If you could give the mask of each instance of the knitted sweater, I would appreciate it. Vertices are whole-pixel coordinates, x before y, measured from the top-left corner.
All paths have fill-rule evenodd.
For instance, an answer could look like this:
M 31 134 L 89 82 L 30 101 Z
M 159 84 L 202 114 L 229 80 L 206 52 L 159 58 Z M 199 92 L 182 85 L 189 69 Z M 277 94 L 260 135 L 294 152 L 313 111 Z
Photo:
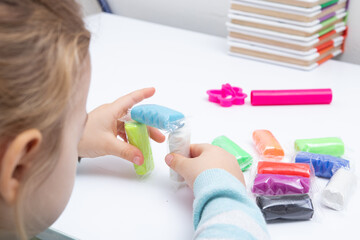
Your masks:
M 200 240 L 211 239 L 230 239 L 253 240 L 266 240 L 270 239 L 262 213 L 254 202 L 249 197 L 243 184 L 236 178 L 224 170 L 220 169 L 211 169 L 205 171 L 198 176 L 194 184 L 194 193 L 195 197 L 194 206 L 194 224 L 195 232 L 194 239 Z

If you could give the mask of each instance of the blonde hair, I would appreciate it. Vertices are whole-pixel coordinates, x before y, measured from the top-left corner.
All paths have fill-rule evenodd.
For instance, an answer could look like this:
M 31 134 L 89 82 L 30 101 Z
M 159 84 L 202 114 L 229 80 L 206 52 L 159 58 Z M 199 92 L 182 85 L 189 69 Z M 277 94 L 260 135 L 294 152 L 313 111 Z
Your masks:
M 37 157 L 32 166 L 31 175 L 26 176 L 25 183 L 21 188 L 16 207 L 17 231 L 21 239 L 27 239 L 27 229 L 22 217 L 24 192 L 28 190 L 28 185 L 40 184 L 42 178 L 49 174 L 55 165 L 61 143 L 63 126 L 74 90 L 75 82 L 80 76 L 80 69 L 88 53 L 90 34 L 85 28 L 78 4 L 71 0 L 0 0 L 0 147 L 4 146 L 22 132 L 34 128 L 40 130 L 43 136 L 41 147 L 41 154 Z

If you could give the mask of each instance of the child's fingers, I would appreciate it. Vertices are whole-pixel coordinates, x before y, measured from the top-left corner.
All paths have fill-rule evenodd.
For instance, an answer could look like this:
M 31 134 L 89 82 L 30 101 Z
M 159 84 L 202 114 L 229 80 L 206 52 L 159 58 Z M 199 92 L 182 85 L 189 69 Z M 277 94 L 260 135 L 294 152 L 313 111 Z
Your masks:
M 123 139 L 124 142 L 128 142 L 127 137 L 125 133 L 120 133 L 119 135 L 121 139 Z
M 119 120 L 117 120 L 117 135 L 122 136 L 122 135 L 126 135 L 125 128 L 125 123 Z
M 198 157 L 205 151 L 213 146 L 214 145 L 206 144 L 191 144 L 190 149 L 192 159 L 193 158 Z
M 165 141 L 165 136 L 157 129 L 152 127 L 148 127 L 148 130 L 150 138 L 159 143 L 161 143 Z
M 188 158 L 185 157 L 181 155 L 173 153 L 169 153 L 165 158 L 165 161 L 168 166 L 172 169 L 178 173 L 183 176 L 184 168 L 184 163 Z
M 116 138 L 113 139 L 107 143 L 106 152 L 108 155 L 112 155 L 117 156 L 129 161 L 138 165 L 142 165 L 144 161 L 144 159 L 143 155 L 139 149 L 134 146 L 133 146 L 126 142 L 120 140 Z
M 116 109 L 119 113 L 119 115 L 123 114 L 123 112 L 130 108 L 134 105 L 149 97 L 153 96 L 155 92 L 155 88 L 146 88 L 138 90 L 137 90 L 126 95 L 118 99 L 113 103 Z M 119 116 L 117 117 L 121 117 L 123 116 Z

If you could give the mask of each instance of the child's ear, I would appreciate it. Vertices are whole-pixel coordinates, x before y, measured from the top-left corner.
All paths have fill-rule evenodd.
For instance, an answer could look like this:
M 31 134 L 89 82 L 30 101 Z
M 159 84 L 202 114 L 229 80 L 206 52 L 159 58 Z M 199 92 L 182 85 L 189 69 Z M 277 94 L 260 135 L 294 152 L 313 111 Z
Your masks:
M 39 130 L 35 129 L 31 129 L 23 132 L 18 135 L 13 141 L 9 143 L 4 151 L 3 157 L 0 160 L 0 197 L 4 199 L 5 203 L 12 205 L 15 203 L 19 188 L 24 175 L 28 169 L 30 165 L 31 161 L 36 155 L 39 149 L 42 139 L 42 135 Z

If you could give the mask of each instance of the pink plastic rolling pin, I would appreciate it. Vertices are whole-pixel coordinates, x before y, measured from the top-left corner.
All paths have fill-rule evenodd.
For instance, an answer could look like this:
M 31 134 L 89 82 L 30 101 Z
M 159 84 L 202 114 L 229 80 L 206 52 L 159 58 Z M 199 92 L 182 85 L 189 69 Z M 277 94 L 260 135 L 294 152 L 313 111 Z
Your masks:
M 332 89 L 300 89 L 298 90 L 255 90 L 251 91 L 251 104 L 256 106 L 257 105 L 294 105 L 317 104 L 330 104 L 332 100 Z

